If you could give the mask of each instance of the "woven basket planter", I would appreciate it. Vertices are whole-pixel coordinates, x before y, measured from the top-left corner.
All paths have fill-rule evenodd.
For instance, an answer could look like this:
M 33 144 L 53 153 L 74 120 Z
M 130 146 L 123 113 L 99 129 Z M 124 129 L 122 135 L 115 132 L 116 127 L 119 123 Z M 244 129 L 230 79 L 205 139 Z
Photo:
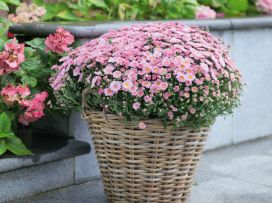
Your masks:
M 97 112 L 85 110 L 85 118 L 89 125 L 95 147 L 96 154 L 99 162 L 104 184 L 104 188 L 108 198 L 109 202 L 119 203 L 142 202 L 156 203 L 167 202 L 186 202 L 190 195 L 193 178 L 209 132 L 209 128 L 193 129 L 182 128 L 174 130 L 172 126 L 165 128 L 159 120 L 151 120 L 145 121 L 147 128 L 143 130 L 139 128 L 137 124 L 132 123 L 128 123 L 118 116 L 114 115 L 106 115 L 102 112 Z

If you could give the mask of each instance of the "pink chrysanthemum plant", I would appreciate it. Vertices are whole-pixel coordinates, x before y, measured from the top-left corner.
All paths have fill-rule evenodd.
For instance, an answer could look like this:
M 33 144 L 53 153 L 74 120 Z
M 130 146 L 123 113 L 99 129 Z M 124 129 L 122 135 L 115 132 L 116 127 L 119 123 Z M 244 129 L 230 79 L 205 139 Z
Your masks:
M 62 64 L 54 66 L 55 73 L 51 79 L 51 86 L 55 89 L 55 94 L 61 107 L 67 109 L 80 105 L 81 91 L 87 87 L 93 91 L 87 101 L 92 110 L 104 110 L 108 113 L 117 114 L 131 120 L 139 122 L 139 128 L 145 128 L 144 119 L 161 119 L 166 125 L 170 123 L 178 126 L 198 128 L 211 125 L 217 116 L 231 113 L 233 109 L 239 105 L 239 99 L 242 89 L 241 74 L 229 55 L 229 51 L 222 41 L 208 32 L 196 27 L 185 26 L 179 23 L 155 23 L 134 26 L 113 31 L 103 35 L 70 52 L 68 56 L 61 59 Z

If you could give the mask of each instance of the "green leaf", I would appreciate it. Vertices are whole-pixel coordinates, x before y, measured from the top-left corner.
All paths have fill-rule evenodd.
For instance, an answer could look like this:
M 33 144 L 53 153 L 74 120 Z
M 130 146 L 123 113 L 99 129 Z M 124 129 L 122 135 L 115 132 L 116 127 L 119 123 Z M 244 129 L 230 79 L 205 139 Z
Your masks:
M 0 132 L 0 139 L 2 138 L 11 137 L 9 136 L 14 136 L 14 133 L 10 132 Z
M 229 8 L 234 10 L 241 11 L 246 11 L 248 8 L 248 0 L 229 0 L 228 5 Z
M 2 1 L 0 1 L 0 10 L 10 11 L 9 10 L 8 5 L 4 2 Z
M 101 8 L 105 8 L 108 9 L 108 7 L 105 2 L 104 0 L 88 0 L 88 2 L 96 6 L 97 7 Z
M 6 3 L 18 6 L 20 3 L 20 1 L 18 0 L 4 0 L 5 3 L 6 1 Z
M 60 12 L 57 14 L 57 17 L 61 18 L 61 19 L 73 21 L 74 20 L 79 20 L 79 19 L 72 11 L 68 10 L 64 10 Z
M 7 150 L 6 144 L 4 139 L 0 139 L 0 156 L 4 154 Z
M 39 6 L 42 6 L 43 4 L 43 0 L 33 0 L 31 1 Z
M 36 78 L 30 76 L 24 75 L 21 80 L 23 84 L 26 84 L 32 87 L 36 87 L 37 83 L 37 82 Z
M 10 136 L 12 137 L 5 138 L 5 141 L 7 149 L 13 153 L 14 154 L 20 156 L 26 155 L 30 155 L 32 154 L 30 150 L 24 145 L 20 138 L 19 138 L 15 136 Z
M 36 38 L 34 39 L 30 41 L 29 41 L 25 43 L 33 48 L 42 49 L 40 50 L 45 50 L 45 43 L 44 45 L 45 39 L 41 38 Z
M 46 12 L 45 16 L 43 16 L 42 20 L 47 20 L 47 21 L 52 19 L 56 17 L 59 13 L 65 10 L 69 10 L 70 9 L 67 5 L 66 3 L 62 2 L 60 3 L 49 3 L 45 4 L 45 8 L 47 12 Z
M 2 112 L 0 115 L 0 132 L 10 132 L 11 130 L 11 122 L 8 116 L 5 112 Z
M 0 38 L 0 52 L 3 51 L 5 43 L 3 39 Z
M 31 58 L 22 63 L 21 68 L 22 70 L 31 71 L 32 71 L 41 67 L 41 60 L 39 58 L 35 57 L 36 58 Z M 25 80 L 24 78 L 24 81 L 28 79 L 27 77 Z

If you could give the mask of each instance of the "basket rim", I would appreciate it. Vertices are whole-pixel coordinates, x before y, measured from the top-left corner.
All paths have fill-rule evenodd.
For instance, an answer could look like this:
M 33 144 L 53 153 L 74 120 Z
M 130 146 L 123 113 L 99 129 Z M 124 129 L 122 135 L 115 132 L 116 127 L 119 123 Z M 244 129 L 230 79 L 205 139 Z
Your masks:
M 120 116 L 116 114 L 110 113 L 108 113 L 104 111 L 93 110 L 89 109 L 85 109 L 84 114 L 82 114 L 82 118 L 87 120 L 90 119 L 91 115 L 89 114 L 99 114 L 103 116 L 105 120 L 105 122 L 109 122 L 108 119 L 113 119 L 125 122 L 122 122 L 128 126 L 138 126 L 139 121 L 140 122 L 143 122 L 147 124 L 159 124 L 163 125 L 163 123 L 161 119 L 145 119 L 137 121 L 125 120 L 125 118 L 124 116 Z M 210 126 L 208 127 L 193 128 L 191 127 L 176 127 L 176 129 L 186 129 L 199 130 L 197 129 L 206 130 L 210 130 Z M 169 124 L 164 128 L 173 128 L 174 130 L 174 126 L 173 124 Z

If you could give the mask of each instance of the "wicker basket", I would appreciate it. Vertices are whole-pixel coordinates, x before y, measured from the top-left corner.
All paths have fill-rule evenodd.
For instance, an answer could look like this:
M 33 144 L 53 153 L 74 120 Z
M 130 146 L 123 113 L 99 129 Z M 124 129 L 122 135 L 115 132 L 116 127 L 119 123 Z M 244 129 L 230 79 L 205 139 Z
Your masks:
M 122 118 L 116 115 L 106 114 L 101 111 L 95 111 L 89 110 L 85 96 L 91 92 L 87 88 L 83 93 L 83 116 L 88 123 L 92 135 L 97 158 L 99 162 L 101 174 L 103 179 L 104 187 L 109 202 L 116 203 L 182 203 L 187 201 L 190 195 L 192 183 L 197 166 L 209 133 L 209 128 L 194 129 L 184 128 L 175 129 L 171 126 L 164 127 L 159 120 L 145 120 L 147 127 L 146 129 L 139 129 L 137 123 L 127 122 Z
M 184 129 L 173 130 L 172 126 L 165 128 L 158 120 L 151 120 L 145 121 L 147 128 L 143 130 L 139 129 L 137 125 L 132 123 L 126 123 L 121 117 L 114 115 L 106 115 L 102 112 L 97 112 L 85 110 L 85 117 L 88 122 L 93 138 L 96 153 L 100 166 L 101 173 L 103 178 L 104 186 L 109 202 L 120 203 L 126 203 L 133 202 L 138 203 L 147 202 L 151 203 L 172 202 L 186 202 L 190 196 L 192 182 L 196 168 L 203 150 L 203 146 L 208 135 L 209 129 L 203 128 L 195 130 L 189 129 Z

